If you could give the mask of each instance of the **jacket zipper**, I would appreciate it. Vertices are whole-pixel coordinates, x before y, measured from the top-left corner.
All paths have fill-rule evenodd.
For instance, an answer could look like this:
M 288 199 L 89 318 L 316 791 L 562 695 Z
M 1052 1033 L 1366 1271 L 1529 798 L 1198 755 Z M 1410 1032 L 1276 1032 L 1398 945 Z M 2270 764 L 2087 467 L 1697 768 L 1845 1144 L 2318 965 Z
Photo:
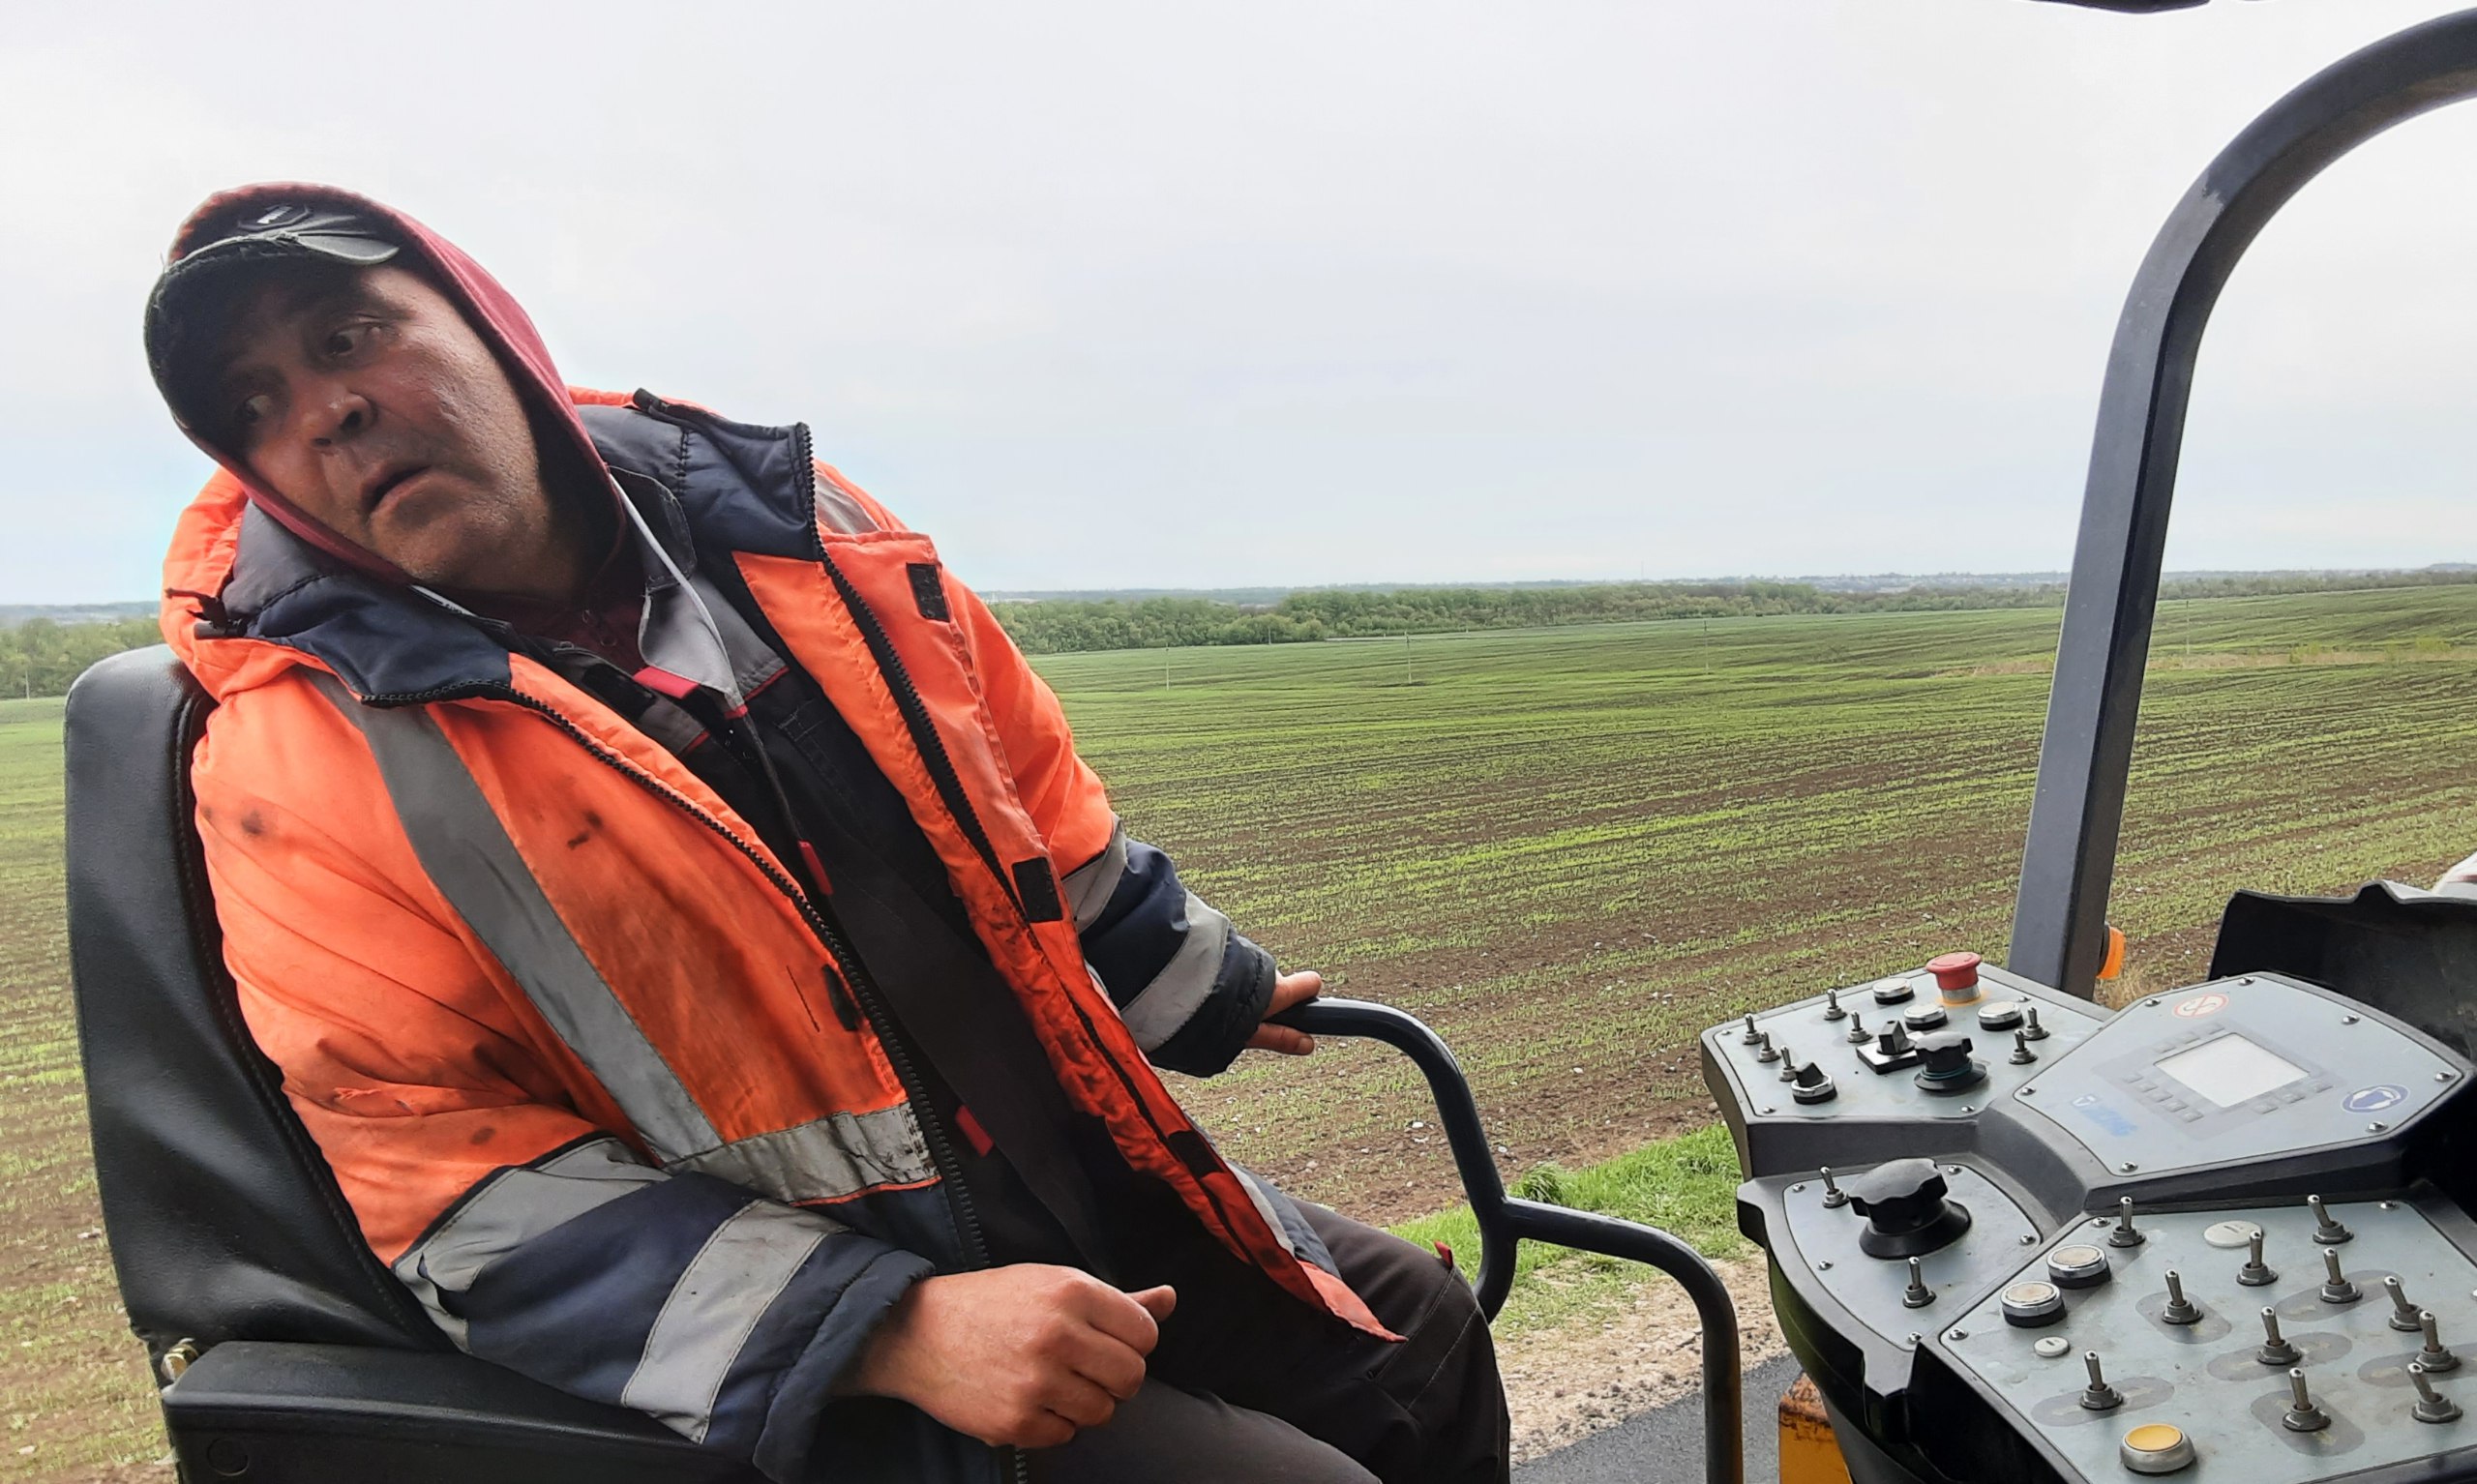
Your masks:
M 951 757 L 911 678 L 872 608 L 840 569 L 820 535 L 815 548 L 819 560 L 862 634 L 945 805 L 1020 917 L 1023 905 L 965 790 Z M 793 424 L 798 489 L 812 514 L 818 499 L 812 434 L 806 424 Z M 1113 1056 L 1103 1056 L 1156 1140 L 1169 1148 L 1169 1136 L 1124 1067 Z M 1217 1193 L 1193 1170 L 1197 1184 L 1228 1229 L 1235 1232 L 1238 1225 Z M 1101 1043 L 1100 1033 L 1082 1004 L 1070 994 L 1067 998 L 1088 1039 L 1097 1048 Z

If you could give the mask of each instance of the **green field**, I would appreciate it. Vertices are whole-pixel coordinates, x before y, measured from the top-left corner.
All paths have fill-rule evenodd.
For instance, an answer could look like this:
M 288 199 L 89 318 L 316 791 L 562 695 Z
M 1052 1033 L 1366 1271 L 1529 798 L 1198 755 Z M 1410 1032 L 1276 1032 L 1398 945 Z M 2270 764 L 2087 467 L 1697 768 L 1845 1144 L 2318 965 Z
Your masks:
M 1966 947 L 2001 956 L 2058 617 L 2052 609 L 1731 619 L 1305 644 L 1055 656 L 1041 661 L 1135 831 L 1171 850 L 1194 883 L 1292 965 L 1325 967 L 1341 992 L 1405 1005 L 1444 1030 L 1470 1071 L 1509 1177 L 1549 1160 L 1579 1168 L 1711 1117 L 1692 1061 L 1695 1031 L 1739 1010 Z M 2133 939 L 2133 983 L 2166 983 L 2198 972 L 2218 907 L 2232 885 L 2332 890 L 2385 874 L 2422 880 L 2477 846 L 2477 588 L 2433 588 L 2176 603 L 2163 611 L 2113 916 Z M 0 1244 L 10 1474 L 82 1479 L 160 1452 L 134 1347 L 122 1339 L 84 1160 L 60 929 L 58 702 L 0 702 L 0 1138 L 10 1227 Z M 1304 1063 L 1257 1057 L 1222 1080 L 1179 1087 L 1234 1154 L 1298 1191 L 1390 1222 L 1441 1209 L 1455 1194 L 1444 1146 L 1407 1065 L 1376 1048 L 1331 1046 Z M 1714 1213 L 1698 1205 L 1676 1219 L 1708 1229 Z

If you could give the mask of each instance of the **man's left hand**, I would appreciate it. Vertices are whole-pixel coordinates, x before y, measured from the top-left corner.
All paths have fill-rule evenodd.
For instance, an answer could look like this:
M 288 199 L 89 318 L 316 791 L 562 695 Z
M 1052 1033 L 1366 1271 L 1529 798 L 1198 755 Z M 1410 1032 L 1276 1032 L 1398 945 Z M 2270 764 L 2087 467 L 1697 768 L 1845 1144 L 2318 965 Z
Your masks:
M 1259 1025 L 1246 1044 L 1249 1049 L 1266 1050 L 1288 1055 L 1306 1055 L 1316 1048 L 1313 1037 L 1294 1027 L 1273 1024 L 1271 1018 L 1318 996 L 1323 987 L 1322 975 L 1313 969 L 1278 976 L 1265 1023 Z

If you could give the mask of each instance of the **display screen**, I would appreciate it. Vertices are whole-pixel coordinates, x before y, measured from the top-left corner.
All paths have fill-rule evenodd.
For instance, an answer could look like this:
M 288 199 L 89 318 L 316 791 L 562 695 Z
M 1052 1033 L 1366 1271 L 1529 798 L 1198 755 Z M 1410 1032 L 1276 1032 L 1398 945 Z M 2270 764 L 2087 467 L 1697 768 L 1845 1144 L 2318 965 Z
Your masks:
M 2308 1074 L 2303 1070 L 2243 1036 L 2230 1033 L 2158 1061 L 2157 1069 L 2221 1108 L 2236 1107 Z

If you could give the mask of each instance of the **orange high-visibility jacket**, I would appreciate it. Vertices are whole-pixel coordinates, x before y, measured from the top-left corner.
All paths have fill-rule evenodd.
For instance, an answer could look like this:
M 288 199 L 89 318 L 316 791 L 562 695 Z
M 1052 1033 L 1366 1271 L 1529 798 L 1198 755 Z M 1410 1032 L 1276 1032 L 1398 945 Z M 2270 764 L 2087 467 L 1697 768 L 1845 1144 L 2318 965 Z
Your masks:
M 166 567 L 165 636 L 218 703 L 194 763 L 198 826 L 244 1014 L 357 1213 L 371 1245 L 464 1348 L 579 1393 L 633 1406 L 788 1480 L 839 1447 L 830 1394 L 876 1321 L 912 1280 L 975 1259 L 945 1200 L 946 1177 L 878 1029 L 827 1008 L 838 967 L 819 912 L 761 836 L 668 750 L 583 689 L 302 528 L 228 470 L 213 478 L 181 519 Z M 1072 1109 L 1104 1126 L 1128 1166 L 1174 1191 L 1202 1230 L 1300 1300 L 1382 1335 L 1279 1195 L 1221 1160 L 1158 1080 L 1130 1018 L 1088 963 L 1082 934 L 1126 867 L 1127 844 L 1055 699 L 977 599 L 942 572 L 936 549 L 812 457 L 805 428 L 754 428 L 653 398 L 577 393 L 560 407 L 595 459 L 673 503 L 704 563 L 728 562 L 794 665 L 814 678 L 906 802 Z M 471 262 L 424 233 L 415 240 L 518 371 L 548 357 Z M 869 1448 L 899 1447 L 906 1477 L 980 1477 L 995 1458 L 914 1414 L 898 1439 L 874 1425 Z

